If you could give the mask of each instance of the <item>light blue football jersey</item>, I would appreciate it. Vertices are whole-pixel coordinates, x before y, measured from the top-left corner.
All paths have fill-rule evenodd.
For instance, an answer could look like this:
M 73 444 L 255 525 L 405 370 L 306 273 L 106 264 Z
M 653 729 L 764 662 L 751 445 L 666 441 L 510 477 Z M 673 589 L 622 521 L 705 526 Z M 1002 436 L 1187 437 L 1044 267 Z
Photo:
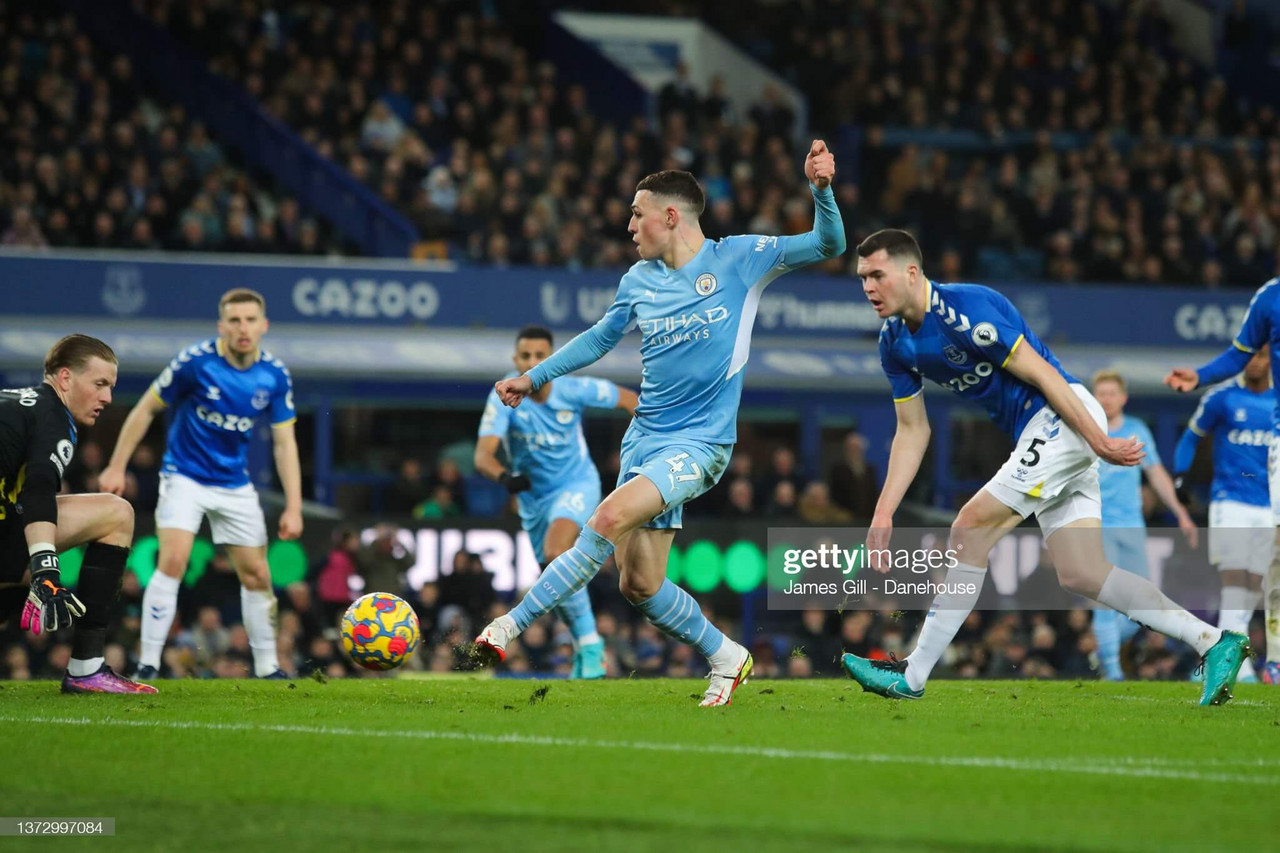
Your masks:
M 619 387 L 610 381 L 592 378 L 566 376 L 553 381 L 548 399 L 541 404 L 527 397 L 518 408 L 512 409 L 502 404 L 495 390 L 489 393 L 479 429 L 479 437 L 496 436 L 501 439 L 511 462 L 511 471 L 529 476 L 532 488 L 518 497 L 522 502 L 552 493 L 569 484 L 584 480 L 599 483 L 599 474 L 590 457 L 582 428 L 582 413 L 587 408 L 612 409 L 618 405 Z
M 150 386 L 150 392 L 173 411 L 161 470 L 179 474 L 206 485 L 234 488 L 250 483 L 246 457 L 252 428 L 259 416 L 267 415 L 273 425 L 284 425 L 296 419 L 290 374 L 284 364 L 263 349 L 254 363 L 242 371 L 223 358 L 221 340 L 214 338 L 189 347 L 174 358 Z
M 1154 439 L 1148 427 L 1141 419 L 1125 414 L 1119 427 L 1107 430 L 1109 437 L 1138 438 L 1145 446 L 1146 455 L 1139 466 L 1119 466 L 1100 459 L 1099 480 L 1101 495 L 1101 518 L 1103 527 L 1126 528 L 1146 527 L 1142 509 L 1141 482 L 1141 471 L 1162 463 Z
M 1200 437 L 1213 433 L 1213 456 L 1214 472 L 1211 487 L 1211 499 L 1215 501 L 1233 501 L 1261 507 L 1270 506 L 1267 472 L 1268 449 L 1272 440 L 1275 400 L 1273 390 L 1250 391 L 1241 380 L 1232 380 L 1210 389 L 1202 398 L 1189 424 L 1189 429 Z
M 787 237 L 748 235 L 705 240 L 695 256 L 677 270 L 656 259 L 638 262 L 622 277 L 615 300 L 601 320 L 528 373 L 535 387 L 605 356 L 632 328 L 641 333 L 642 379 L 634 426 L 647 433 L 676 433 L 713 444 L 728 445 L 736 442 L 736 422 L 752 329 L 761 296 L 768 284 L 790 270 L 843 253 L 845 243 L 842 222 L 831 189 L 814 190 L 815 229 L 805 234 Z
M 903 402 L 921 393 L 924 377 L 982 406 L 995 423 L 1016 442 L 1024 426 L 1047 402 L 1039 390 L 1004 370 L 1018 346 L 1031 346 L 1070 383 L 1079 382 L 1062 368 L 1057 359 L 1032 331 L 1009 300 L 991 288 L 973 284 L 940 285 L 926 279 L 928 310 L 920 328 L 913 333 L 899 316 L 886 319 L 879 338 L 880 361 L 891 386 L 895 402 Z
M 1211 362 L 1203 366 L 1197 371 L 1202 385 L 1208 385 L 1225 380 L 1239 373 L 1253 354 L 1268 342 L 1272 348 L 1271 359 L 1273 412 L 1273 428 L 1280 430 L 1280 400 L 1276 399 L 1275 389 L 1280 387 L 1280 296 L 1280 276 L 1270 280 L 1255 292 L 1240 330 L 1229 349 Z

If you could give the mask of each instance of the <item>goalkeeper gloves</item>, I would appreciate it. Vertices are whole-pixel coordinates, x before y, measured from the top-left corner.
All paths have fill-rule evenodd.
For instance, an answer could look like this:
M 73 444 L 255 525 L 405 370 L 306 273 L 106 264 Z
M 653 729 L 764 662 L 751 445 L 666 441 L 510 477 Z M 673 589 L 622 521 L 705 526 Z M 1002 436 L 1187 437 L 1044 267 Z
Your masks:
M 499 482 L 506 487 L 507 491 L 511 494 L 516 494 L 530 489 L 532 485 L 529 477 L 523 474 L 513 474 L 508 471 L 504 471 L 500 477 Z
M 71 626 L 73 619 L 84 615 L 87 609 L 71 590 L 61 585 L 58 557 L 54 551 L 41 551 L 31 556 L 30 563 L 32 582 L 28 598 L 21 615 L 20 628 L 24 630 L 30 629 L 37 636 L 43 631 L 51 632 Z

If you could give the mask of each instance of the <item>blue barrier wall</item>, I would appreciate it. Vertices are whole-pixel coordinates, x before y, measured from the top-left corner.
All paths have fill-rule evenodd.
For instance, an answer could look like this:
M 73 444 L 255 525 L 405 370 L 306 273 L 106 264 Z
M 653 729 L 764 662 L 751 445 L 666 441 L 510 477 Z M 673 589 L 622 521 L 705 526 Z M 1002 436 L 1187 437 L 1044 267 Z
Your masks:
M 447 264 L 305 261 L 267 257 L 109 252 L 35 252 L 0 250 L 0 278 L 6 314 L 50 317 L 98 315 L 132 319 L 209 319 L 221 294 L 234 286 L 252 287 L 266 295 L 272 320 L 291 323 L 509 329 L 535 322 L 568 332 L 585 328 L 602 316 L 617 290 L 617 272 L 569 272 L 557 269 L 459 269 Z M 1009 296 L 1039 335 L 1054 344 L 1103 344 L 1152 347 L 1211 346 L 1228 343 L 1240 325 L 1253 291 L 1249 289 L 1208 290 L 1171 287 L 1001 283 L 997 289 Z M 760 304 L 755 334 L 814 339 L 872 339 L 881 326 L 855 279 L 793 272 L 772 283 Z

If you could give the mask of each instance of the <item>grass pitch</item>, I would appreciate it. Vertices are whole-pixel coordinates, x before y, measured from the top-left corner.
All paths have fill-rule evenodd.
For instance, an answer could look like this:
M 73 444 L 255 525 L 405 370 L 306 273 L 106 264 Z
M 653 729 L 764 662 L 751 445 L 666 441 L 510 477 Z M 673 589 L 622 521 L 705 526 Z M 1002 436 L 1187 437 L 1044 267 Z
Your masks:
M 115 839 L 2 839 L 0 849 L 165 851 L 284 850 L 562 851 L 815 850 L 1259 851 L 1280 849 L 1280 689 L 1240 684 L 1233 702 L 1221 708 L 1197 708 L 1198 684 L 934 682 L 921 702 L 890 702 L 861 692 L 848 681 L 751 681 L 726 710 L 695 707 L 706 682 L 675 680 L 568 683 L 466 678 L 428 681 L 164 682 L 154 697 L 61 696 L 55 683 L 0 684 L 0 743 L 8 770 L 0 780 L 4 816 L 117 818 Z

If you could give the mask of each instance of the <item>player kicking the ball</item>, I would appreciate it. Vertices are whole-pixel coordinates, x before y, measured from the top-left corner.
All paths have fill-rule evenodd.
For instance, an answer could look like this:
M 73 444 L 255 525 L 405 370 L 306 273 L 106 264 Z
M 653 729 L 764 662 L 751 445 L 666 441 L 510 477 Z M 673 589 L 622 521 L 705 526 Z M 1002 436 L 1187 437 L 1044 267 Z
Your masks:
M 1108 437 L 1106 414 L 1086 388 L 1066 372 L 1006 298 L 990 288 L 969 284 L 937 285 L 923 276 L 921 252 L 914 238 L 904 231 L 883 229 L 859 244 L 857 270 L 867 298 L 884 322 L 879 343 L 881 362 L 893 390 L 898 422 L 885 481 L 874 515 L 866 547 L 887 549 L 894 513 L 918 470 L 931 434 L 922 395 L 922 376 L 979 403 L 1016 444 L 1013 454 L 986 486 L 962 507 L 951 529 L 951 544 L 965 559 L 946 573 L 947 590 L 933 601 L 913 652 L 904 660 L 873 661 L 845 653 L 841 663 L 863 689 L 890 698 L 921 699 L 929 674 L 977 601 L 991 548 L 1026 517 L 1036 514 L 1061 586 L 1129 616 L 1135 621 L 1193 646 L 1203 657 L 1205 679 L 1200 705 L 1220 704 L 1230 699 L 1237 672 L 1250 649 L 1246 636 L 1211 626 L 1179 607 L 1148 580 L 1108 564 L 1103 552 L 1098 471 L 1100 457 L 1116 465 L 1135 466 L 1144 458 L 1141 441 Z
M 516 494 L 523 527 L 528 532 L 537 560 L 544 567 L 574 546 L 582 527 L 601 500 L 600 476 L 588 453 L 582 429 L 582 410 L 619 408 L 633 415 L 637 404 L 637 394 L 605 380 L 565 376 L 545 384 L 529 396 L 526 404 L 513 412 L 502 404 L 495 390 L 490 392 L 482 418 L 475 454 L 476 470 Z M 555 609 L 572 633 L 574 646 L 573 678 L 594 679 L 605 677 L 604 644 L 598 633 L 588 593 L 585 586 L 567 598 Z M 550 330 L 530 325 L 518 333 L 513 361 L 518 372 L 507 379 L 531 370 L 551 355 L 553 340 Z M 497 458 L 498 445 L 504 445 L 512 469 L 508 470 Z
M 1274 357 L 1280 346 L 1280 277 L 1269 280 L 1255 293 L 1239 333 L 1228 348 L 1214 360 L 1197 369 L 1175 368 L 1163 381 L 1179 392 L 1186 392 L 1233 377 L 1244 369 L 1253 354 L 1269 344 L 1273 356 L 1271 361 L 1272 395 L 1280 388 L 1280 360 Z M 1266 661 L 1261 680 L 1271 684 L 1280 684 L 1280 546 L 1273 550 L 1273 556 L 1264 585 L 1264 604 L 1266 611 Z M 1268 451 L 1268 483 L 1273 525 L 1277 526 L 1276 539 L 1280 542 L 1280 444 L 1274 437 L 1280 434 L 1280 400 L 1276 400 L 1272 423 L 1273 438 Z
M 0 622 L 20 613 L 20 627 L 38 634 L 67 628 L 75 621 L 71 658 L 61 686 L 62 693 L 156 693 L 155 688 L 115 674 L 105 662 L 104 649 L 110 614 L 118 595 L 133 535 L 134 509 L 120 497 L 102 494 L 58 495 L 65 470 L 72 460 L 77 440 L 76 423 L 90 427 L 110 402 L 117 377 L 117 358 L 104 342 L 84 335 L 71 335 L 57 342 L 44 359 L 44 382 L 38 387 L 0 390 Z M 62 585 L 58 554 L 87 542 L 75 593 Z
M 755 314 L 763 288 L 787 271 L 841 254 L 845 248 L 842 221 L 830 187 L 835 160 L 822 141 L 813 141 L 804 165 L 816 207 L 814 230 L 792 237 L 736 236 L 717 241 L 704 238 L 699 222 L 705 203 L 704 192 L 690 172 L 660 171 L 638 182 L 628 229 L 642 259 L 622 277 L 615 301 L 598 323 L 524 375 L 495 384 L 500 400 L 512 408 L 553 379 L 593 363 L 612 349 L 632 327 L 640 330 L 643 377 L 636 415 L 623 440 L 618 488 L 597 507 L 572 548 L 553 561 L 515 609 L 486 626 L 476 644 L 502 659 L 507 644 L 538 618 L 584 587 L 616 549 L 621 591 L 660 631 L 699 650 L 711 664 L 710 682 L 701 706 L 729 705 L 736 688 L 749 676 L 754 662 L 745 647 L 727 638 L 704 617 L 695 599 L 665 578 L 669 549 L 682 521 L 682 506 L 711 488 L 725 471 L 736 436 L 736 419 Z
M 191 346 L 173 359 L 126 418 L 109 462 L 99 477 L 102 490 L 118 494 L 124 491 L 126 465 L 156 415 L 169 406 L 177 407 L 167 437 L 156 516 L 159 545 L 158 566 L 144 592 L 139 677 L 153 677 L 160 668 L 163 648 L 176 612 L 178 592 L 202 518 L 208 515 L 214 543 L 223 546 L 241 582 L 242 616 L 253 654 L 255 675 L 267 678 L 287 678 L 279 668 L 274 624 L 276 606 L 266 557 L 267 531 L 263 512 L 247 472 L 247 450 L 254 421 L 265 413 L 272 423 L 275 464 L 286 496 L 285 508 L 279 522 L 279 537 L 292 540 L 302 533 L 300 465 L 294 431 L 295 414 L 290 374 L 283 363 L 258 347 L 268 327 L 263 296 L 249 289 L 232 289 L 219 302 L 218 337 Z

